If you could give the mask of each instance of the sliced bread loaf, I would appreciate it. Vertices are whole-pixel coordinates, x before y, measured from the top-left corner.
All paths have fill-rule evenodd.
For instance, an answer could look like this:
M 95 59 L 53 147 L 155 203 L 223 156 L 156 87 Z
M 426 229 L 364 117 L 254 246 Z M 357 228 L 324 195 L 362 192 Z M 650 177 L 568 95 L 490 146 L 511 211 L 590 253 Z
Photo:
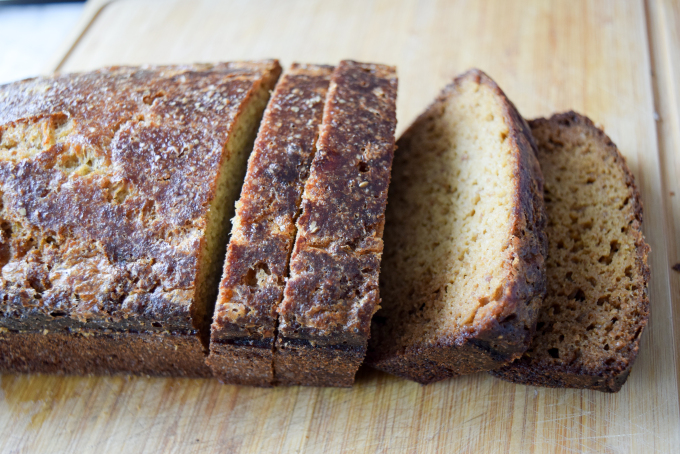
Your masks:
M 115 67 L 92 72 L 28 80 L 0 86 L 0 371 L 76 374 L 130 373 L 156 375 L 211 376 L 204 359 L 228 232 L 228 224 L 261 116 L 281 68 L 277 61 L 155 67 Z
M 529 346 L 545 289 L 544 259 L 547 245 L 544 230 L 543 182 L 530 129 L 499 87 L 482 71 L 472 70 L 455 79 L 403 135 L 397 143 L 385 232 L 385 251 L 380 279 L 383 306 L 374 318 L 367 362 L 374 367 L 424 384 L 463 374 L 494 369 L 520 356 Z
M 520 359 L 492 373 L 496 376 L 513 382 L 550 387 L 588 388 L 608 392 L 617 392 L 626 380 L 639 349 L 640 336 L 647 322 L 649 307 L 647 284 L 649 277 L 647 258 L 649 249 L 642 235 L 642 209 L 639 192 L 622 156 L 610 139 L 587 118 L 572 111 L 549 118 L 531 121 L 530 125 L 539 149 L 539 159 L 545 178 L 545 200 L 548 218 L 549 253 L 547 263 L 548 290 L 531 347 Z
M 282 298 L 288 271 L 288 263 L 296 234 L 295 221 L 299 211 L 304 186 L 314 154 L 325 103 L 332 67 L 294 64 L 279 81 L 265 112 L 254 148 L 249 160 L 248 169 L 235 216 L 212 326 L 210 353 L 208 363 L 216 377 L 226 383 L 271 386 L 273 379 L 273 350 L 278 316 L 276 309 Z
M 279 307 L 279 327 L 274 360 L 276 383 L 285 385 L 350 386 L 365 354 L 371 318 L 379 306 L 378 277 L 383 244 L 382 239 L 385 208 L 394 148 L 396 113 L 397 80 L 394 68 L 386 66 L 342 61 L 333 73 L 327 97 L 317 149 L 303 195 L 302 212 L 297 221 L 297 235 L 290 263 L 290 276 L 285 289 L 283 301 Z

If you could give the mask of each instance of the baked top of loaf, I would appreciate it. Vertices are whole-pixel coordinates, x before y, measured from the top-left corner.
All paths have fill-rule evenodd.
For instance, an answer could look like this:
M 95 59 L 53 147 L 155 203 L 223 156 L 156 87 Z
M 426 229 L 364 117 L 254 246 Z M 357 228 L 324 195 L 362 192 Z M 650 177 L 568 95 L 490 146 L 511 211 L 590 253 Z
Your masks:
M 236 209 L 218 300 L 213 321 L 211 338 L 212 342 L 223 340 L 273 344 L 278 316 L 276 308 L 282 299 L 288 271 L 288 264 L 296 233 L 295 221 L 299 213 L 303 189 L 315 151 L 327 92 L 333 67 L 327 66 L 293 64 L 278 83 L 265 112 L 249 162 L 246 177 Z
M 426 383 L 447 377 L 492 368 L 491 364 L 507 362 L 520 355 L 528 347 L 545 286 L 544 261 L 546 242 L 543 231 L 545 220 L 542 198 L 542 178 L 528 126 L 494 81 L 479 70 L 471 70 L 455 79 L 401 137 L 397 143 L 385 237 L 385 248 L 381 276 L 382 309 L 374 319 L 368 362 L 377 367 Z
M 313 339 L 314 345 L 333 344 L 364 345 L 370 332 L 370 320 L 379 303 L 378 278 L 382 248 L 384 218 L 394 147 L 397 83 L 395 69 L 389 66 L 342 61 L 333 73 L 326 101 L 317 149 L 303 195 L 302 212 L 297 221 L 297 235 L 290 263 L 290 276 L 279 309 L 279 339 Z
M 647 257 L 649 249 L 642 234 L 642 207 L 639 193 L 631 173 L 614 143 L 587 118 L 572 111 L 549 118 L 533 120 L 530 124 L 539 149 L 539 159 L 545 178 L 545 200 L 548 218 L 549 253 L 547 263 L 548 290 L 531 347 L 523 357 L 494 374 L 512 380 L 536 385 L 560 387 L 584 387 L 617 392 L 625 380 L 639 349 L 640 335 L 647 322 L 649 310 L 647 287 L 649 276 Z
M 0 268 L 1 327 L 21 331 L 49 328 L 99 328 L 145 331 L 184 331 L 197 329 L 195 317 L 207 317 L 207 307 L 196 307 L 199 278 L 212 259 L 206 246 L 216 234 L 207 231 L 212 211 L 224 211 L 213 204 L 224 182 L 217 182 L 237 147 L 232 141 L 242 142 L 241 117 L 258 115 L 251 107 L 256 101 L 263 105 L 281 69 L 277 61 L 157 67 L 113 67 L 94 72 L 32 79 L 0 86 Z

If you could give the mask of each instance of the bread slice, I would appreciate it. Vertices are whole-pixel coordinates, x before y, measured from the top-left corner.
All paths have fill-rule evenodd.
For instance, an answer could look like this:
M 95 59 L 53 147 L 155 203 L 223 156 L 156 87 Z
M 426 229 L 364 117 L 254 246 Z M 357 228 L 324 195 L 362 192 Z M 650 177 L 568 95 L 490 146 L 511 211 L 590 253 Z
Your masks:
M 382 308 L 374 318 L 367 362 L 374 367 L 424 384 L 464 374 L 494 369 L 520 356 L 529 346 L 545 289 L 544 259 L 546 251 L 543 181 L 529 127 L 495 82 L 479 70 L 472 70 L 455 79 L 398 140 L 385 234 L 385 249 L 381 277 Z
M 265 112 L 248 166 L 248 170 L 237 207 L 212 327 L 210 355 L 207 361 L 215 376 L 223 382 L 248 385 L 271 386 L 273 379 L 273 350 L 278 316 L 276 309 L 282 298 L 288 271 L 288 264 L 296 233 L 295 223 L 299 210 L 304 186 L 315 151 L 332 67 L 294 64 L 279 81 Z
M 5 371 L 80 374 L 136 373 L 153 375 L 210 376 L 204 357 L 228 234 L 227 221 L 241 183 L 261 114 L 281 69 L 277 61 L 260 62 L 137 68 L 115 67 L 93 72 L 27 80 L 0 87 L 0 270 L 0 369 Z
M 297 221 L 297 235 L 290 263 L 290 276 L 279 309 L 279 326 L 274 359 L 275 383 L 284 385 L 351 386 L 355 373 L 364 358 L 371 319 L 379 304 L 378 277 L 383 246 L 382 239 L 385 208 L 394 148 L 397 83 L 394 67 L 342 61 L 333 73 L 324 111 L 323 121 L 317 149 L 303 195 L 302 212 Z
M 608 392 L 618 392 L 626 380 L 639 349 L 640 336 L 647 322 L 649 307 L 647 288 L 649 277 L 647 258 L 649 249 L 642 235 L 642 207 L 638 190 L 624 159 L 610 139 L 587 118 L 572 111 L 549 118 L 531 121 L 530 125 L 539 149 L 539 160 L 545 176 L 545 199 L 548 216 L 549 253 L 547 262 L 548 290 L 544 305 L 540 313 L 537 330 L 530 348 L 520 359 L 492 373 L 496 376 L 513 382 L 550 387 L 588 388 Z

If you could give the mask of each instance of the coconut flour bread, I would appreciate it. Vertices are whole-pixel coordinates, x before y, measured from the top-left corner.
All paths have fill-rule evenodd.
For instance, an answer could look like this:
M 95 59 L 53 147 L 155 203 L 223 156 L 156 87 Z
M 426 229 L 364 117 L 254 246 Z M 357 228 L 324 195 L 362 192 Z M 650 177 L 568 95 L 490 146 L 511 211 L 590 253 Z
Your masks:
M 279 324 L 274 354 L 274 383 L 286 385 L 351 386 L 355 373 L 364 358 L 371 319 L 379 304 L 378 277 L 383 246 L 382 239 L 385 208 L 394 148 L 396 113 L 397 80 L 394 67 L 343 61 L 333 72 L 325 106 L 317 150 L 303 194 L 302 212 L 297 221 L 297 235 L 290 263 L 290 274 L 281 304 L 278 308 Z
M 263 110 L 281 69 L 277 61 L 143 68 L 116 67 L 88 73 L 32 79 L 0 87 L 0 370 L 76 374 L 132 373 L 158 375 L 210 376 L 203 357 L 228 233 L 229 212 L 239 192 L 247 158 Z
M 640 336 L 647 322 L 649 307 L 647 292 L 649 269 L 647 265 L 648 248 L 641 233 L 642 207 L 638 190 L 624 160 L 611 140 L 587 118 L 572 111 L 545 119 L 533 120 L 530 124 L 539 149 L 539 159 L 545 178 L 545 199 L 548 216 L 549 253 L 547 263 L 548 290 L 531 347 L 520 359 L 492 373 L 498 377 L 518 383 L 550 387 L 588 388 L 608 392 L 617 392 L 626 380 L 639 349 Z
M 223 382 L 263 386 L 271 386 L 274 379 L 273 352 L 278 316 L 276 309 L 282 298 L 288 271 L 288 264 L 296 234 L 295 220 L 298 215 L 304 186 L 314 154 L 328 88 L 333 67 L 295 64 L 281 77 L 266 109 L 249 163 L 245 180 L 237 207 L 212 327 L 210 354 L 208 362 L 216 377 Z
M 455 79 L 403 135 L 397 143 L 385 234 L 385 251 L 380 279 L 381 309 L 374 318 L 367 362 L 378 369 L 426 384 L 449 377 L 496 368 L 519 357 L 529 346 L 545 290 L 544 260 L 547 244 L 544 230 L 543 181 L 529 128 L 499 87 L 482 71 L 472 70 Z

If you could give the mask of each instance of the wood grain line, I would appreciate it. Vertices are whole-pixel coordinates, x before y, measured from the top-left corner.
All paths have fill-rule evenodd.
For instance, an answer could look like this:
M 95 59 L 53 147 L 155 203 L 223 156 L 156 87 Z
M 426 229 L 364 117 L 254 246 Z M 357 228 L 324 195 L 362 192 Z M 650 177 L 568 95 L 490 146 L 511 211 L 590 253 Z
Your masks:
M 62 65 L 69 57 L 73 49 L 77 46 L 79 41 L 88 31 L 105 6 L 116 0 L 87 0 L 77 24 L 62 43 L 59 50 L 55 53 L 53 58 L 46 63 L 42 72 L 44 74 L 50 74 L 59 71 Z

